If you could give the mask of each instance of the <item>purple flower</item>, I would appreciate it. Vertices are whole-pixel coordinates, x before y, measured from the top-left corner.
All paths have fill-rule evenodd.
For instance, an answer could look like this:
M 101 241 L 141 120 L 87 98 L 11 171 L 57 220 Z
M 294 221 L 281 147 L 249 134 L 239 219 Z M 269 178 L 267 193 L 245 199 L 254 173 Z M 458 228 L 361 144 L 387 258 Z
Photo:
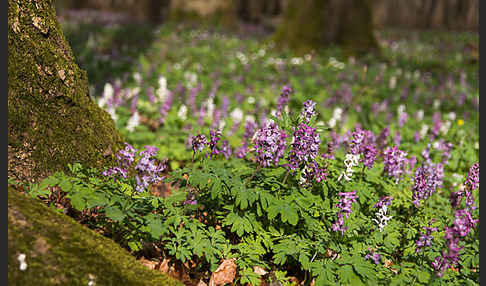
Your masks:
M 387 142 L 387 138 L 388 138 L 390 133 L 388 125 L 387 127 L 384 127 L 378 136 L 377 140 L 376 141 L 377 144 L 379 149 L 383 149 L 386 146 Z
M 260 129 L 255 133 L 253 141 L 257 155 L 257 161 L 260 166 L 267 167 L 271 166 L 272 164 L 277 165 L 280 159 L 283 155 L 286 145 L 285 139 L 287 136 L 283 130 L 279 130 L 278 126 L 274 123 L 270 123 L 265 127 Z
M 245 128 L 243 136 L 243 143 L 241 147 L 236 151 L 236 156 L 239 158 L 243 158 L 245 157 L 248 150 L 248 147 L 249 141 L 253 136 L 255 132 L 255 130 L 257 126 L 253 121 L 247 121 L 244 128 Z
M 429 162 L 427 162 L 415 170 L 415 175 L 413 179 L 414 184 L 412 188 L 412 197 L 414 205 L 418 207 L 420 206 L 420 200 L 426 200 L 434 193 L 436 189 L 442 185 L 442 179 L 444 174 L 443 165 L 441 164 L 436 164 Z
M 200 135 L 193 136 L 191 142 L 192 140 L 192 147 L 194 154 L 198 152 L 198 151 L 201 152 L 205 147 L 208 143 L 206 136 L 202 134 L 198 134 Z
M 380 263 L 381 255 L 379 253 L 373 252 L 373 253 L 369 254 L 371 253 L 365 255 L 365 258 L 366 260 L 371 259 L 376 263 L 374 264 L 378 264 Z
M 287 105 L 289 101 L 289 97 L 292 92 L 292 90 L 289 86 L 285 85 L 284 85 L 281 92 L 280 97 L 277 104 L 277 116 L 281 114 L 283 109 Z
M 125 142 L 125 148 L 119 151 L 116 157 L 119 162 L 120 163 L 124 166 L 128 166 L 132 164 L 134 162 L 135 158 L 135 154 L 137 150 L 132 147 L 131 145 Z
M 466 185 L 468 190 L 472 192 L 474 189 L 478 188 L 479 184 L 479 163 L 474 163 L 476 164 L 473 164 L 469 171 L 468 176 L 466 180 Z
M 401 135 L 399 131 L 397 131 L 396 130 L 395 135 L 393 139 L 394 143 L 396 146 L 400 146 L 401 140 Z
M 435 227 L 423 227 L 423 228 L 425 231 L 425 233 L 420 232 L 420 236 L 419 238 L 416 242 L 416 252 L 421 252 L 424 247 L 430 247 L 433 239 L 432 233 L 435 231 L 437 231 L 437 228 Z
M 147 90 L 147 97 L 150 103 L 154 104 L 156 101 L 155 94 L 154 96 L 154 91 L 153 87 L 149 87 Z
M 320 142 L 320 138 L 315 128 L 310 127 L 304 123 L 300 123 L 293 135 L 293 143 L 291 143 L 291 149 L 289 155 L 290 168 L 294 170 L 298 169 L 300 164 L 303 162 L 308 162 L 314 159 L 318 155 Z
M 232 150 L 229 144 L 228 140 L 223 140 L 222 143 L 222 145 L 220 153 L 222 153 L 227 160 L 232 154 Z
M 221 132 L 217 130 L 215 131 L 211 130 L 210 133 L 210 140 L 209 144 L 210 152 L 210 158 L 214 158 L 215 156 L 219 154 L 219 150 L 217 147 L 217 145 L 220 139 L 221 133 Z
M 163 104 L 160 109 L 160 117 L 159 121 L 163 124 L 168 113 L 172 105 L 173 97 L 173 93 L 171 92 L 169 92 L 167 98 Z
M 459 206 L 462 200 L 462 193 L 460 192 L 451 192 L 449 199 L 450 203 L 451 203 L 451 207 L 455 209 L 456 208 Z
M 318 183 L 325 180 L 328 174 L 325 168 L 321 168 L 317 162 L 316 161 L 312 161 L 307 164 L 306 165 L 303 169 L 299 183 L 302 187 L 306 188 L 312 185 L 311 182 L 315 182 L 314 181 Z
M 136 112 L 137 108 L 138 97 L 138 93 L 134 95 L 130 105 L 130 111 L 133 115 L 134 112 Z
M 314 116 L 317 114 L 315 110 L 314 111 L 315 105 L 316 103 L 311 100 L 306 100 L 303 104 L 303 108 L 300 114 L 301 118 L 303 118 L 305 122 L 306 123 L 308 124 L 312 118 Z
M 464 237 L 470 232 L 471 228 L 473 228 L 479 220 L 477 220 L 473 219 L 471 213 L 467 210 L 457 210 L 455 214 L 455 217 L 454 224 L 452 228 L 453 231 L 455 236 Z
M 394 198 L 390 196 L 386 196 L 381 198 L 380 199 L 373 207 L 374 208 L 381 208 L 385 205 L 386 206 L 390 206 L 393 199 Z
M 442 277 L 444 271 L 448 269 L 450 266 L 450 264 L 446 261 L 448 260 L 444 257 L 444 253 L 442 253 L 442 255 L 435 258 L 433 263 L 432 264 L 433 267 L 437 272 L 440 277 Z
M 404 166 L 406 162 L 406 158 L 407 152 L 401 150 L 396 146 L 388 147 L 384 152 L 384 171 L 390 176 L 396 178 L 397 182 L 404 170 Z
M 401 129 L 408 119 L 408 114 L 405 112 L 401 112 L 399 115 L 399 117 L 398 124 Z
M 353 191 L 349 192 L 339 192 L 338 194 L 341 198 L 337 204 L 336 203 L 335 207 L 340 209 L 340 212 L 338 213 L 338 217 L 337 221 L 333 224 L 332 225 L 332 230 L 335 231 L 340 231 L 342 236 L 344 233 L 347 229 L 348 228 L 344 226 L 344 217 L 348 218 L 350 213 L 352 212 L 352 204 L 354 201 L 355 203 L 357 198 L 356 191 Z

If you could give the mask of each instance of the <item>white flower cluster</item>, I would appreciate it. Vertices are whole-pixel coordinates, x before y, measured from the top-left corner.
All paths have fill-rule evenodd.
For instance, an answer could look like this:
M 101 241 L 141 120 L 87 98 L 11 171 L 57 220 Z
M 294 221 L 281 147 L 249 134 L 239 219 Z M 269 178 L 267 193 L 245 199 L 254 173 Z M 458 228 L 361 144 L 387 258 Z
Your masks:
M 391 216 L 386 216 L 387 210 L 388 205 L 383 204 L 382 206 L 376 214 L 376 215 L 378 219 L 373 219 L 371 220 L 375 221 L 379 228 L 380 232 L 382 231 L 387 224 L 387 222 L 393 217 Z
M 131 132 L 133 132 L 135 127 L 139 125 L 140 121 L 140 117 L 138 111 L 135 111 L 131 117 L 129 119 L 127 123 L 126 129 Z
M 344 161 L 344 165 L 346 166 L 346 170 L 339 176 L 338 181 L 340 181 L 342 177 L 343 178 L 347 181 L 349 181 L 352 179 L 353 171 L 354 173 L 353 167 L 358 166 L 360 154 L 352 155 L 354 154 L 346 154 L 346 157 Z
M 177 115 L 182 121 L 185 121 L 187 119 L 187 115 L 188 107 L 187 109 L 186 105 L 182 104 L 179 109 Z
M 187 87 L 190 89 L 194 88 L 196 86 L 197 82 L 197 74 L 190 72 L 186 72 L 184 75 L 184 76 L 187 81 Z
M 161 76 L 160 76 L 158 80 L 158 84 L 159 86 L 157 90 L 156 89 L 156 94 L 159 102 L 165 102 L 166 98 L 168 97 L 169 91 L 167 88 L 167 80 L 165 77 Z
M 337 122 L 339 122 L 342 118 L 342 112 L 343 112 L 342 108 L 338 107 L 336 107 L 333 112 L 333 116 L 332 117 L 329 121 L 328 123 L 331 128 L 333 128 L 335 127 Z
M 340 62 L 333 57 L 331 57 L 330 56 L 328 65 L 337 69 L 341 69 L 340 70 L 344 69 L 345 65 L 345 63 L 341 62 Z

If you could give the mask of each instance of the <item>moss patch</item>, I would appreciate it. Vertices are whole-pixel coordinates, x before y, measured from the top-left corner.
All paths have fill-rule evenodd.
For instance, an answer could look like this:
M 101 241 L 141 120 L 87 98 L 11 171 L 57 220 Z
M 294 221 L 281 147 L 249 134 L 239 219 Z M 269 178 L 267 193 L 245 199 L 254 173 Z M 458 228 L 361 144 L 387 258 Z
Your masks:
M 23 181 L 34 181 L 58 170 L 66 170 L 67 163 L 80 162 L 86 165 L 99 167 L 110 162 L 113 158 L 113 154 L 122 146 L 123 139 L 116 129 L 109 115 L 91 100 L 88 93 L 88 84 L 86 72 L 80 69 L 76 64 L 71 50 L 56 19 L 52 1 L 8 0 L 8 135 L 9 151 L 18 154 L 9 161 L 9 175 Z M 21 168 L 15 168 L 18 162 L 17 156 L 32 163 L 31 174 L 25 174 Z M 113 152 L 104 152 L 111 149 Z
M 45 206 L 41 202 L 26 196 L 9 187 L 8 192 L 8 279 L 9 285 L 88 285 L 89 281 L 94 281 L 96 285 L 182 285 L 181 283 L 170 278 L 160 272 L 150 270 L 139 262 L 125 250 L 112 241 L 79 224 L 68 216 L 59 213 Z M 22 272 L 19 268 L 20 263 L 17 259 L 20 253 L 26 254 L 27 269 Z

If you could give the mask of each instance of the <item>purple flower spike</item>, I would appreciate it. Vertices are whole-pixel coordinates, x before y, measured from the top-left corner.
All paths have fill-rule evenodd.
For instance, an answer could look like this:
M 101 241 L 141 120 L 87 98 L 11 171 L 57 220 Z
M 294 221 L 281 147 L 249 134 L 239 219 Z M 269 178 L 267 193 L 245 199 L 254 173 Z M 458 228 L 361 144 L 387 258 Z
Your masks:
M 404 167 L 407 159 L 406 158 L 407 152 L 401 150 L 396 146 L 392 147 L 388 147 L 384 152 L 384 164 L 385 162 L 384 170 L 388 175 L 395 178 L 397 183 L 404 170 Z
M 350 213 L 352 212 L 352 204 L 354 201 L 355 203 L 357 198 L 356 191 L 353 191 L 349 192 L 339 192 L 338 194 L 341 198 L 337 204 L 336 203 L 335 207 L 340 209 L 340 212 L 338 213 L 338 217 L 337 221 L 333 224 L 332 225 L 332 230 L 335 231 L 340 231 L 342 236 L 344 233 L 347 229 L 348 228 L 344 226 L 344 217 L 348 218 Z
M 303 108 L 300 114 L 301 117 L 307 124 L 311 121 L 312 117 L 316 115 L 315 107 L 316 103 L 311 100 L 306 100 L 303 104 Z
M 198 134 L 200 135 L 193 136 L 192 139 L 192 147 L 194 154 L 198 152 L 198 151 L 201 152 L 205 147 L 208 143 L 207 138 L 202 134 Z
M 293 141 L 289 155 L 290 169 L 295 171 L 299 166 L 302 162 L 309 162 L 313 160 L 318 154 L 320 142 L 320 138 L 315 128 L 311 128 L 304 123 L 300 123 L 293 135 Z
M 270 123 L 265 127 L 258 130 L 255 134 L 253 139 L 257 156 L 257 161 L 259 165 L 264 167 L 268 167 L 272 165 L 278 165 L 279 160 L 283 155 L 286 145 L 285 138 L 288 136 L 281 130 L 279 130 L 278 126 L 274 123 Z

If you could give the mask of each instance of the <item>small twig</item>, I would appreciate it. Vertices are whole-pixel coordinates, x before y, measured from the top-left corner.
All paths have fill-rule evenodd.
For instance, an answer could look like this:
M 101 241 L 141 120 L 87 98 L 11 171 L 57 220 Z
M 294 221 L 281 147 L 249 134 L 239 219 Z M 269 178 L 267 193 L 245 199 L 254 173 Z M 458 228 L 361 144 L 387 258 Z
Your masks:
M 249 182 L 253 179 L 257 172 L 260 170 L 261 166 L 259 164 L 254 172 L 245 184 L 245 187 L 248 186 Z

